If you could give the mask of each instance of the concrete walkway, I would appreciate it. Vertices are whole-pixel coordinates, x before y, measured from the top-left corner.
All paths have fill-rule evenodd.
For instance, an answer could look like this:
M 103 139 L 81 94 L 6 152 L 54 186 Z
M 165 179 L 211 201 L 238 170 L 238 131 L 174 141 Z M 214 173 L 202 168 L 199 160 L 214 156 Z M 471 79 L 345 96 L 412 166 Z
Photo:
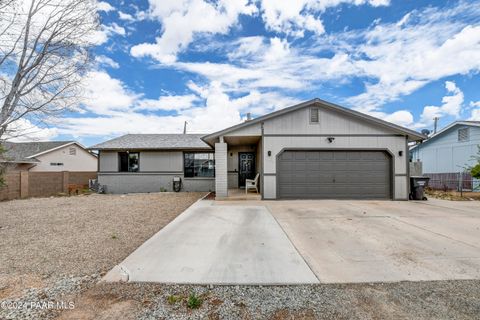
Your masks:
M 298 284 L 318 283 L 318 279 L 303 260 L 276 221 L 264 206 L 216 206 L 213 201 L 201 200 L 193 205 L 164 228 L 147 241 L 105 276 L 104 280 L 111 281 L 150 282 L 192 284 Z

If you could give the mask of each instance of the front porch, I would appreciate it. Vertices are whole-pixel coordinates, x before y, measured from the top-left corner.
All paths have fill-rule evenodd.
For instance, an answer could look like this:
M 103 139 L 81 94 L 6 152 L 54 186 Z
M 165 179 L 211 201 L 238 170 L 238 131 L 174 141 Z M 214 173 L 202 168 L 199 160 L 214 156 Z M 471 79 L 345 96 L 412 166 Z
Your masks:
M 262 200 L 261 192 L 262 188 L 261 184 L 262 162 L 262 141 L 261 136 L 224 136 L 220 137 L 219 142 L 215 144 L 216 178 L 216 200 Z M 249 179 L 253 180 L 258 174 L 258 193 L 253 189 L 249 189 L 248 193 L 245 192 L 245 181 Z
M 230 201 L 245 200 L 254 201 L 258 201 L 262 198 L 260 193 L 256 193 L 254 190 L 250 190 L 246 193 L 244 188 L 240 189 L 241 188 L 237 188 L 233 189 L 228 189 L 228 193 L 227 197 L 220 197 L 216 196 L 214 200 Z

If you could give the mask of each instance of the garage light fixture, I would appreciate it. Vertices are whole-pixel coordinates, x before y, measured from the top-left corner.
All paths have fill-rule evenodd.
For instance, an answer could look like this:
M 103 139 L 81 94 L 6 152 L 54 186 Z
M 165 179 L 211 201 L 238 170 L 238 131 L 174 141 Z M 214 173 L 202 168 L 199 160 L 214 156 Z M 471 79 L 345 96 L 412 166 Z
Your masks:
M 398 154 L 400 156 L 404 155 L 403 154 L 403 151 L 399 151 Z
M 271 151 L 269 151 L 267 152 L 268 156 L 271 156 Z
M 331 143 L 336 139 L 333 137 L 328 137 L 327 139 L 329 143 Z

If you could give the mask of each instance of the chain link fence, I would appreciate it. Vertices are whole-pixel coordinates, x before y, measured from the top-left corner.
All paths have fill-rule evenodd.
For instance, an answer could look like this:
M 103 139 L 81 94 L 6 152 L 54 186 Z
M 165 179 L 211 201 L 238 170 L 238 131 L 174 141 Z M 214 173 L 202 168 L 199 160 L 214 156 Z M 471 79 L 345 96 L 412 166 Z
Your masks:
M 430 178 L 428 185 L 429 188 L 434 190 L 451 191 L 480 192 L 480 179 L 476 179 L 472 177 L 470 173 L 462 172 L 457 173 L 443 173 L 435 174 L 429 173 L 423 175 Z

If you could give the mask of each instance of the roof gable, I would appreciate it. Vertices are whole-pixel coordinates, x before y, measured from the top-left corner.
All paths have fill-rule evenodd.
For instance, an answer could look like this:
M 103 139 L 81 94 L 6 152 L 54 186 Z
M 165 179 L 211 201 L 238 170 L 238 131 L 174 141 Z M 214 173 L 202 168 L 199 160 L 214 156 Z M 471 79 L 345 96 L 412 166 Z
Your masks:
M 409 136 L 411 140 L 418 141 L 423 140 L 427 137 L 413 130 L 399 126 L 357 111 L 350 109 L 316 98 L 278 111 L 273 112 L 257 118 L 222 130 L 205 136 L 202 139 L 210 144 L 218 137 L 234 131 L 266 121 L 270 119 L 296 111 L 308 107 L 317 106 L 320 108 L 324 108 L 336 111 L 340 114 L 354 118 L 363 120 L 364 121 L 383 128 L 391 132 L 407 136 Z
M 45 141 L 41 142 L 21 142 L 17 143 L 13 142 L 4 142 L 3 145 L 6 151 L 3 156 L 3 160 L 11 162 L 20 162 L 25 163 L 34 162 L 38 162 L 34 157 L 38 155 L 46 153 L 50 151 L 61 147 L 69 144 L 76 143 L 73 141 Z
M 417 144 L 410 149 L 412 150 L 420 146 L 424 146 L 445 136 L 446 135 L 450 134 L 451 130 L 461 127 L 475 127 L 480 129 L 480 121 L 455 121 L 440 130 L 436 133 L 429 137 L 424 141 L 420 144 Z

